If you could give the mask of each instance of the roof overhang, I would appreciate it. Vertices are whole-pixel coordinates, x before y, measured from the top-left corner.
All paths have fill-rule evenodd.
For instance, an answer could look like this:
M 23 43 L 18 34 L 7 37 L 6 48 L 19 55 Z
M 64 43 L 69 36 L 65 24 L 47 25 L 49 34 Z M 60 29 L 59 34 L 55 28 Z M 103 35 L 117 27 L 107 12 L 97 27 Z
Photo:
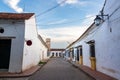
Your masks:
M 28 19 L 34 15 L 34 13 L 0 13 L 0 19 L 7 19 L 20 20 L 24 20 Z
M 51 51 L 64 51 L 66 49 L 51 49 Z

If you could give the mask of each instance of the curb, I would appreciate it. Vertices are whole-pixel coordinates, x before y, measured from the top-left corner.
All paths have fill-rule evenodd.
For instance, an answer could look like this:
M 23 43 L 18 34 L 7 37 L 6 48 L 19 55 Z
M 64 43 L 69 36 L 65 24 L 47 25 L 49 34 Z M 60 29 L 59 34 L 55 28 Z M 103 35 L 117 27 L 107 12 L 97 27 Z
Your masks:
M 118 80 L 110 76 L 105 74 L 98 71 L 94 71 L 89 69 L 89 67 L 87 70 L 87 67 L 83 68 L 85 66 L 81 66 L 74 63 L 70 61 L 67 61 L 72 64 L 73 67 L 77 68 L 83 72 L 87 75 L 91 77 L 96 80 Z M 85 71 L 85 69 L 86 69 L 86 70 Z
M 0 73 L 0 78 L 17 78 L 28 77 L 32 75 L 39 70 L 42 66 L 35 66 L 29 69 L 24 71 L 25 72 L 17 73 L 8 73 L 10 72 L 6 73 Z
M 0 73 L 0 78 L 18 78 L 29 77 L 33 75 L 39 70 L 46 64 L 47 64 L 47 62 L 51 59 L 48 59 L 45 64 L 41 64 L 33 67 L 29 69 L 24 71 L 25 72 L 17 73 L 10 73 L 8 72 Z
M 72 61 L 66 61 L 69 62 L 71 65 L 72 63 L 72 66 L 78 69 L 83 72 L 88 76 L 96 80 L 95 78 L 88 73 L 86 72 L 78 66 L 71 62 Z

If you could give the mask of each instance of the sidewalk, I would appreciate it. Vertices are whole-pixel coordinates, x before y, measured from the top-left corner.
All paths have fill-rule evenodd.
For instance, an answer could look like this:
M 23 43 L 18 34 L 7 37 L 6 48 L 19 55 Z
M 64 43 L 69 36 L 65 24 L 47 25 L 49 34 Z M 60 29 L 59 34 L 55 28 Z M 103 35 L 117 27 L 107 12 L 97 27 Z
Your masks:
M 45 64 L 41 64 L 33 67 L 23 72 L 19 73 L 14 73 L 4 72 L 0 72 L 0 78 L 17 78 L 28 77 L 32 75 L 44 66 L 49 60 L 50 59 L 46 59 L 46 60 L 41 61 L 46 63 Z
M 3 72 L 0 73 L 0 78 L 15 78 L 28 77 L 32 75 L 33 74 L 43 66 L 35 66 L 23 72 L 19 73 L 15 73 Z
M 90 68 L 89 67 L 80 65 L 74 62 L 67 61 L 69 62 L 75 67 L 86 73 L 86 74 L 91 76 L 92 77 L 96 80 L 118 80 L 114 78 L 103 73 L 96 71 L 95 71 Z

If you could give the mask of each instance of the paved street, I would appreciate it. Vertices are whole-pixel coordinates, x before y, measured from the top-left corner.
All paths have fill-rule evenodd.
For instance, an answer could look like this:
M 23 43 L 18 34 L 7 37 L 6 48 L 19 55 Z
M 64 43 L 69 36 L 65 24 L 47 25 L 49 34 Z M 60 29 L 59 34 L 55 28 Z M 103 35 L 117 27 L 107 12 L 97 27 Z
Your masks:
M 85 74 L 83 74 L 85 73 L 76 68 L 71 65 L 71 64 L 60 58 L 52 58 L 46 65 L 32 76 L 28 79 L 31 80 L 95 80 L 89 76 Z

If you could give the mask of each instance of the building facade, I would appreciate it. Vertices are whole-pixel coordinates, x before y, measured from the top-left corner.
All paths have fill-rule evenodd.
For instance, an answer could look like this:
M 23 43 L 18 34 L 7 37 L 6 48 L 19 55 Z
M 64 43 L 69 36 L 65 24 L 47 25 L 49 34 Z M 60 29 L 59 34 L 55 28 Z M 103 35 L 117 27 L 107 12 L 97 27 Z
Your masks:
M 0 13 L 0 71 L 3 70 L 12 73 L 19 73 L 25 70 L 37 65 L 39 63 L 41 55 L 41 49 L 46 52 L 46 49 L 43 49 L 43 47 L 40 47 L 44 44 L 41 44 L 41 41 L 38 35 L 36 26 L 35 17 L 34 13 Z
M 48 46 L 41 36 L 40 35 L 38 36 L 40 40 L 40 60 L 43 61 L 49 59 L 49 54 L 48 56 L 49 52 L 49 47 Z
M 51 49 L 50 52 L 50 56 L 55 57 L 62 57 L 63 55 L 63 53 L 64 49 Z
M 98 25 L 94 24 L 96 23 L 91 24 L 91 25 L 77 40 L 69 45 L 66 49 L 66 58 L 69 59 L 75 59 L 76 62 L 79 62 L 79 64 L 87 66 L 94 70 L 100 71 L 101 72 L 118 79 L 119 80 L 120 80 L 120 62 L 119 64 L 120 58 L 119 59 L 120 53 L 120 39 L 119 41 L 120 35 L 120 1 L 116 0 L 112 1 L 106 0 L 105 3 L 105 4 L 102 10 L 102 14 L 101 12 L 99 15 L 104 18 L 101 19 L 103 19 L 101 23 Z M 114 5 L 116 6 L 113 6 Z M 107 16 L 104 16 L 105 15 Z

